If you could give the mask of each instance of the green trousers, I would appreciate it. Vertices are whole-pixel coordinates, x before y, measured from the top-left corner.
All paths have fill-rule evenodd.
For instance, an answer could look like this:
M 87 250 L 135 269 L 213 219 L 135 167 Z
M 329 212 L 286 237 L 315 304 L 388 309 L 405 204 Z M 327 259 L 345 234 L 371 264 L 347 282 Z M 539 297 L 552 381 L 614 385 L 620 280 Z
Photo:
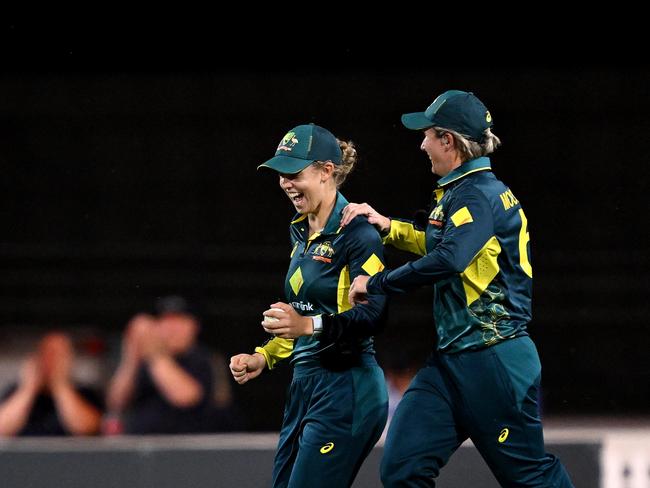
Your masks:
M 273 488 L 345 488 L 351 485 L 362 463 L 380 437 L 386 423 L 387 411 L 387 395 L 384 374 L 372 357 L 368 357 L 364 365 L 335 373 L 318 367 L 302 370 L 298 364 L 294 370 L 294 376 L 288 394 L 278 448 L 274 463 Z
M 535 346 L 528 336 L 503 341 L 486 349 L 451 354 L 433 353 L 425 366 L 418 372 L 399 404 L 389 427 L 381 467 L 381 478 L 385 487 L 435 487 L 435 479 L 452 454 L 467 438 L 471 439 L 502 487 L 556 487 L 569 488 L 573 486 L 563 466 L 556 457 L 545 452 L 542 427 L 538 405 L 538 396 L 541 374 L 541 366 Z

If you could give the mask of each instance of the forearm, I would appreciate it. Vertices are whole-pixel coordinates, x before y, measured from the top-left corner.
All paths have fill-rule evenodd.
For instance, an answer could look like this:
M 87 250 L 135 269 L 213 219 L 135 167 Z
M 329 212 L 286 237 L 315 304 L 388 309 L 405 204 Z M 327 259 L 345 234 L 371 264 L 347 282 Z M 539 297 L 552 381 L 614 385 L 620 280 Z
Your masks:
M 121 363 L 111 381 L 108 391 L 106 401 L 109 411 L 120 412 L 124 410 L 131 400 L 134 391 L 138 368 L 138 362 L 134 361 L 126 361 Z
M 86 401 L 74 388 L 70 383 L 66 382 L 52 387 L 52 392 L 60 422 L 66 431 L 74 435 L 89 435 L 96 434 L 99 430 L 101 419 L 101 412 L 95 407 Z
M 426 285 L 432 285 L 439 280 L 444 279 L 458 272 L 445 256 L 439 252 L 434 252 L 415 261 L 407 263 L 393 270 L 380 273 L 374 276 L 368 281 L 367 288 L 369 294 L 396 294 L 405 293 L 412 289 Z
M 426 285 L 432 285 L 451 276 L 463 273 L 481 250 L 486 247 L 492 237 L 488 229 L 479 229 L 473 233 L 467 232 L 464 227 L 452 237 L 446 238 L 431 251 L 423 257 L 405 264 L 393 270 L 380 273 L 370 278 L 367 284 L 367 290 L 369 294 L 380 293 L 389 294 L 404 293 L 411 289 Z
M 397 219 L 391 219 L 390 222 L 389 232 L 383 236 L 383 243 L 390 245 L 398 249 L 416 254 L 422 256 L 426 254 L 425 235 L 424 230 L 417 228 L 413 222 Z
M 149 369 L 152 378 L 161 393 L 170 403 L 179 408 L 188 408 L 196 405 L 202 400 L 204 393 L 202 385 L 182 368 L 177 363 L 171 356 L 164 354 L 160 354 L 153 357 L 148 361 Z
M 36 394 L 35 391 L 25 388 L 18 388 L 0 407 L 0 436 L 11 436 L 15 435 L 23 429 L 27 422 L 31 411 Z
M 386 320 L 387 312 L 387 300 L 386 296 L 377 294 L 368 297 L 368 304 L 359 304 L 347 311 L 339 314 L 322 316 L 323 324 L 323 330 L 321 334 L 321 341 L 329 343 L 338 341 L 342 339 L 362 338 L 376 335 L 382 330 Z
M 293 339 L 283 339 L 278 337 L 274 337 L 261 347 L 255 347 L 255 353 L 263 356 L 269 370 L 273 369 L 278 362 L 291 356 L 293 351 L 294 341 Z

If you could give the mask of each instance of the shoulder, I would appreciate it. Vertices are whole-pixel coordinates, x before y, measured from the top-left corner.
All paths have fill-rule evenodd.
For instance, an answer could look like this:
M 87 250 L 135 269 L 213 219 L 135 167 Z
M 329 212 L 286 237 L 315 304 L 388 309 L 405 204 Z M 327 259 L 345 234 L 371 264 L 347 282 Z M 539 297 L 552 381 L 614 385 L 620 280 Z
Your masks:
M 376 239 L 381 241 L 380 234 L 374 226 L 368 223 L 366 216 L 357 216 L 345 227 L 343 231 L 347 237 L 348 240 L 372 240 Z
M 300 218 L 298 213 L 298 217 L 294 218 L 289 226 L 289 233 L 293 243 L 297 240 L 301 240 L 304 233 L 304 225 L 303 220 L 307 220 Z
M 479 192 L 484 197 L 489 200 L 496 198 L 502 193 L 508 189 L 506 185 L 491 171 L 485 171 L 474 174 L 472 178 L 468 181 L 468 193 L 475 192 Z
M 454 191 L 450 193 L 450 206 L 462 206 L 466 204 L 471 203 L 481 206 L 485 205 L 490 206 L 490 195 L 493 191 L 493 189 L 485 186 L 483 178 L 479 178 L 478 175 L 471 175 L 472 177 L 465 178 L 454 187 Z

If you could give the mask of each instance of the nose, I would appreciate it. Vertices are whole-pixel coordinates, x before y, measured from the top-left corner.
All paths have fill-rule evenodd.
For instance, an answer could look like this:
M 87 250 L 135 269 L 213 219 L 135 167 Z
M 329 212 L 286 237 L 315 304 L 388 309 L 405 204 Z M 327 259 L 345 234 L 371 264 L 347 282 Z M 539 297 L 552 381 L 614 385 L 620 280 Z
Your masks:
M 290 187 L 290 183 L 291 183 L 290 179 L 283 177 L 285 176 L 280 175 L 279 178 L 279 183 L 282 189 L 286 190 L 287 189 Z
M 422 142 L 420 146 L 420 148 L 422 151 L 426 151 L 425 147 L 426 137 L 425 137 Z

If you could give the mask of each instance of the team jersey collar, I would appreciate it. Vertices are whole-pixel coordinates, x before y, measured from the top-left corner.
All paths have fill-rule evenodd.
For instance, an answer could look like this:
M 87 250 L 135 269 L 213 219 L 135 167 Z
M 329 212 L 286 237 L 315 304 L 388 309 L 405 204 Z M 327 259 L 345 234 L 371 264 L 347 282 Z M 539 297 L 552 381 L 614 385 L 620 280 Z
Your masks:
M 335 234 L 339 232 L 342 211 L 349 203 L 345 197 L 341 193 L 337 191 L 336 200 L 334 207 L 323 230 L 320 233 L 320 235 L 329 234 Z M 307 219 L 307 214 L 301 214 L 297 213 L 291 222 L 292 225 Z
M 467 161 L 457 168 L 451 171 L 450 173 L 438 180 L 438 186 L 441 187 L 464 177 L 469 174 L 480 171 L 491 170 L 491 165 L 489 157 L 480 157 L 475 159 Z

